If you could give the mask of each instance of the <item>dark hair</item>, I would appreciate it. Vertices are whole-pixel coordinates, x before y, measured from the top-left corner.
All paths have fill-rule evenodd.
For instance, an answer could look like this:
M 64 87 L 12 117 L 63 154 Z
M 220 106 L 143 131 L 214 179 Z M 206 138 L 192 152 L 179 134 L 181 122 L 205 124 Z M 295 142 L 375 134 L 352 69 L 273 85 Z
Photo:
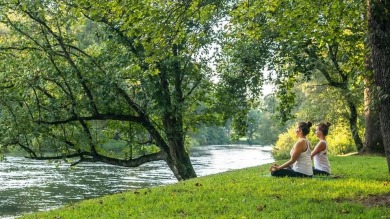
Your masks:
M 319 130 L 322 131 L 322 132 L 325 137 L 328 133 L 329 128 L 331 124 L 328 122 L 324 123 L 321 123 L 317 124 Z
M 302 132 L 305 137 L 310 131 L 310 127 L 312 126 L 312 123 L 309 121 L 310 122 L 300 122 L 298 123 L 298 127 Z

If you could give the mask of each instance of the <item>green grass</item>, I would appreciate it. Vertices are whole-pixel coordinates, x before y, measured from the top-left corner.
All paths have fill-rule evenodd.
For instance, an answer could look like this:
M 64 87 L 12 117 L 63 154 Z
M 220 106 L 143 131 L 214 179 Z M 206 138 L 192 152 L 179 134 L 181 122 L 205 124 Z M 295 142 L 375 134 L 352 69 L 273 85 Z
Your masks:
M 299 178 L 273 178 L 268 173 L 269 165 L 238 170 L 189 180 L 170 185 L 136 190 L 109 196 L 78 202 L 56 210 L 27 215 L 21 218 L 67 218 L 71 219 L 80 218 L 214 218 L 349 218 L 390 218 L 390 208 L 382 205 L 371 207 L 363 205 L 360 200 L 382 194 L 390 194 L 390 178 L 384 157 L 370 156 L 348 156 L 344 157 L 330 157 L 333 174 L 342 177 L 337 179 L 329 177 Z

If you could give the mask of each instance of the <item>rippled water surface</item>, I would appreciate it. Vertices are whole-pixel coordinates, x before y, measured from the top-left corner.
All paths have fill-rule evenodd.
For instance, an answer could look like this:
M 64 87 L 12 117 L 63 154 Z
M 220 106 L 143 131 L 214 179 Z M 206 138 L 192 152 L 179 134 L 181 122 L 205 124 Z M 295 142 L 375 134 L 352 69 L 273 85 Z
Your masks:
M 174 183 L 177 181 L 170 170 L 164 162 L 156 162 L 145 164 L 136 168 L 126 168 L 99 163 L 82 163 L 73 168 L 69 168 L 69 164 L 43 161 L 38 161 L 27 159 L 20 157 L 6 157 L 6 161 L 0 162 L 0 218 L 13 218 L 24 213 L 47 210 L 54 208 L 73 202 L 128 190 Z M 216 146 L 198 147 L 191 150 L 191 160 L 198 176 L 203 176 L 235 169 L 239 169 L 263 164 L 273 162 L 269 147 L 234 145 L 236 146 Z

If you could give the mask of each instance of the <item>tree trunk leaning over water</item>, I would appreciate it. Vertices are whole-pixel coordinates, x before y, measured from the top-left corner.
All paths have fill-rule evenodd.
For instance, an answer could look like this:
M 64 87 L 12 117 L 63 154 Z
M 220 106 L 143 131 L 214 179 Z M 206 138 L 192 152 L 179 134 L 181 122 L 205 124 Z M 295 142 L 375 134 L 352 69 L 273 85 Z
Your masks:
M 374 76 L 375 83 L 379 90 L 379 114 L 386 158 L 387 158 L 388 170 L 390 175 L 390 0 L 367 0 L 368 33 L 369 37 L 370 49 L 372 59 Z

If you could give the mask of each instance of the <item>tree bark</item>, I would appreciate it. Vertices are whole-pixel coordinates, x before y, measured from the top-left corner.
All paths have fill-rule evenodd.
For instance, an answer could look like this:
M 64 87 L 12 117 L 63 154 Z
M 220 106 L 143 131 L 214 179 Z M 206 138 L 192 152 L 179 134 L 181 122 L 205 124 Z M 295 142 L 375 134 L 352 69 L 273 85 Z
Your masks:
M 188 153 L 185 148 L 183 128 L 182 125 L 182 120 L 180 116 L 175 118 L 171 115 L 165 117 L 164 122 L 164 126 L 167 134 L 169 149 L 167 152 L 167 157 L 166 161 L 168 165 L 176 177 L 179 181 L 197 177 L 194 169 L 190 160 L 190 157 Z
M 365 108 L 364 112 L 365 118 L 365 139 L 364 146 L 360 153 L 379 154 L 384 154 L 384 149 L 382 137 L 380 130 L 379 114 L 379 110 L 377 105 L 375 102 L 377 96 L 376 90 L 371 82 L 372 75 L 366 77 L 366 83 L 364 93 L 364 102 Z
M 169 70 L 162 67 L 160 75 L 159 74 L 161 91 L 163 91 L 163 101 L 162 106 L 165 106 L 163 118 L 163 124 L 166 135 L 169 148 L 166 152 L 168 156 L 166 162 L 173 172 L 175 176 L 179 181 L 197 177 L 190 160 L 190 157 L 185 147 L 185 134 L 183 124 L 183 111 L 184 99 L 182 87 L 183 73 L 179 61 L 175 61 L 172 65 L 173 69 L 174 81 L 171 86 L 173 85 L 174 89 L 170 90 L 168 75 L 169 75 Z M 174 56 L 178 58 L 178 53 L 182 45 L 177 45 L 175 44 L 172 49 Z
M 350 112 L 350 116 L 349 121 L 351 133 L 356 146 L 357 151 L 363 150 L 362 149 L 363 147 L 363 143 L 359 135 L 357 122 L 358 116 L 356 106 L 347 96 L 347 102 Z
M 387 160 L 389 175 L 390 173 L 390 0 L 367 0 L 367 9 L 368 27 L 369 43 L 373 66 L 374 78 L 375 84 L 377 85 L 379 92 L 379 115 L 385 153 Z

